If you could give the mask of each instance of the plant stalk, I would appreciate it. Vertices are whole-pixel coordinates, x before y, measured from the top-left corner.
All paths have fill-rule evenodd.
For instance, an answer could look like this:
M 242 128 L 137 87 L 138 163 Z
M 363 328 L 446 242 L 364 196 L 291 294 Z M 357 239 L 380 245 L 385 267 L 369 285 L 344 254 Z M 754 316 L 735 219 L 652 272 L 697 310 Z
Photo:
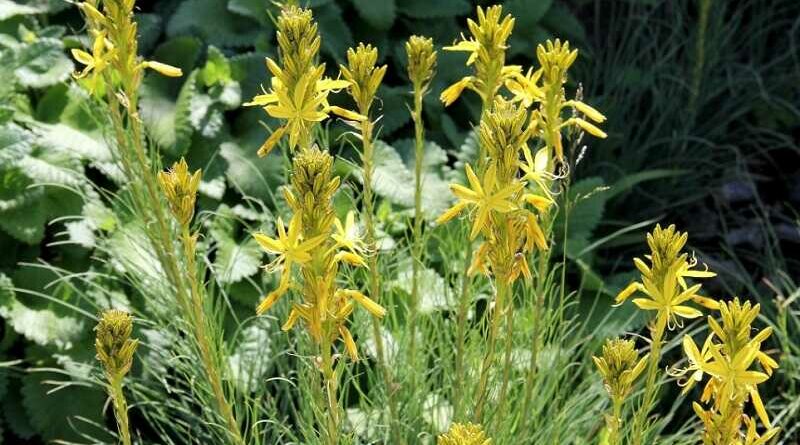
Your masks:
M 494 363 L 497 339 L 499 328 L 506 311 L 506 301 L 510 292 L 510 285 L 506 280 L 501 277 L 495 281 L 496 293 L 495 302 L 495 306 L 492 314 L 487 342 L 487 350 L 482 361 L 480 375 L 478 390 L 478 397 L 474 413 L 475 423 L 482 424 L 483 418 L 483 410 L 488 394 L 488 386 L 489 376 Z
M 414 106 L 412 114 L 415 130 L 415 198 L 413 233 L 412 283 L 411 299 L 407 330 L 410 336 L 409 355 L 409 361 L 412 368 L 416 370 L 416 336 L 417 332 L 416 321 L 418 315 L 420 270 L 423 262 L 423 252 L 424 246 L 422 236 L 423 215 L 422 210 L 422 190 L 423 182 L 422 173 L 424 154 L 424 127 L 422 117 L 422 100 L 424 92 L 421 85 L 414 84 Z M 411 387 L 416 388 L 415 380 L 411 380 Z M 412 373 L 412 378 L 416 377 L 416 373 Z
M 641 445 L 645 443 L 647 422 L 647 418 L 653 407 L 657 393 L 657 383 L 658 371 L 661 353 L 664 330 L 665 323 L 660 323 L 657 318 L 651 330 L 651 347 L 644 393 L 642 398 L 642 402 L 634 415 L 632 426 L 632 445 Z
M 127 402 L 123 392 L 123 376 L 115 376 L 110 379 L 109 385 L 115 416 L 122 445 L 131 445 L 131 439 L 129 426 L 128 409 Z

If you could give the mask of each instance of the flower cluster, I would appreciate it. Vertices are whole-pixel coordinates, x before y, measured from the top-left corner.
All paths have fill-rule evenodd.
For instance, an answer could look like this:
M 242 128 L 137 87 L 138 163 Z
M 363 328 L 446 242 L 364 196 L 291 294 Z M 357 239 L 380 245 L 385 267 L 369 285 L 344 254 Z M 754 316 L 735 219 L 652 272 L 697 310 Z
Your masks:
M 433 75 L 436 68 L 437 52 L 434 50 L 433 39 L 422 36 L 412 35 L 405 45 L 408 62 L 407 72 L 410 79 L 415 90 L 425 90 Z
M 202 172 L 198 169 L 194 173 L 190 173 L 185 159 L 181 158 L 181 160 L 173 164 L 172 168 L 167 171 L 159 172 L 157 178 L 163 192 L 167 199 L 171 211 L 178 222 L 183 226 L 187 225 L 193 217 L 196 198 L 201 178 Z
M 95 329 L 96 336 L 95 345 L 98 360 L 102 363 L 109 381 L 118 381 L 129 372 L 133 361 L 133 356 L 138 346 L 138 340 L 130 338 L 133 327 L 133 319 L 129 313 L 118 310 L 107 310 L 101 314 L 100 319 Z
M 474 74 L 464 77 L 443 91 L 440 96 L 440 100 L 447 106 L 456 101 L 464 89 L 471 89 L 479 95 L 485 105 L 490 105 L 504 82 L 510 79 L 521 71 L 521 66 L 505 66 L 507 41 L 513 29 L 514 21 L 510 14 L 502 16 L 502 6 L 496 5 L 485 9 L 477 7 L 478 22 L 468 19 L 467 23 L 471 34 L 470 39 L 462 36 L 461 41 L 454 45 L 445 47 L 444 50 L 469 52 L 467 66 L 474 66 Z
M 486 436 L 481 426 L 476 424 L 468 423 L 463 424 L 459 423 L 454 423 L 447 432 L 437 437 L 437 445 L 491 445 L 492 440 Z
M 349 48 L 347 54 L 348 66 L 340 65 L 340 70 L 343 78 L 349 82 L 348 90 L 356 104 L 360 114 L 367 116 L 377 91 L 387 70 L 387 65 L 377 67 L 376 64 L 378 57 L 378 50 L 370 45 L 361 43 L 355 49 Z
M 521 275 L 529 277 L 530 273 L 526 256 L 536 248 L 547 250 L 547 242 L 538 222 L 537 212 L 545 211 L 551 202 L 545 190 L 528 191 L 526 182 L 520 179 L 521 164 L 520 159 L 530 137 L 528 113 L 525 109 L 511 102 L 497 98 L 492 110 L 486 112 L 480 123 L 479 134 L 480 144 L 487 154 L 487 164 L 482 177 L 478 177 L 470 164 L 465 167 L 469 187 L 453 183 L 450 188 L 459 201 L 438 218 L 437 223 L 441 224 L 468 210 L 472 219 L 471 240 L 483 233 L 483 243 L 478 247 L 470 271 L 494 276 L 505 283 L 512 283 Z
M 612 400 L 620 403 L 626 399 L 631 391 L 633 384 L 644 369 L 649 355 L 639 358 L 639 354 L 635 347 L 633 340 L 617 339 L 607 340 L 602 349 L 601 357 L 592 357 L 603 379 L 605 388 Z
M 102 2 L 102 12 L 100 11 L 98 0 L 86 0 L 78 5 L 85 17 L 93 42 L 91 53 L 77 48 L 71 50 L 73 57 L 85 67 L 79 72 L 75 73 L 75 78 L 84 78 L 90 75 L 87 85 L 91 91 L 96 91 L 102 83 L 102 74 L 109 67 L 113 67 L 123 80 L 137 86 L 143 70 L 148 68 L 170 77 L 179 77 L 183 74 L 180 69 L 160 62 L 140 60 L 137 51 L 137 23 L 133 20 L 134 0 L 106 0 Z
M 269 116 L 282 120 L 284 124 L 275 130 L 258 151 L 259 156 L 266 156 L 284 136 L 288 136 L 289 148 L 293 150 L 297 145 L 306 150 L 311 146 L 314 127 L 333 113 L 347 119 L 359 121 L 366 118 L 357 113 L 329 104 L 328 97 L 331 92 L 347 88 L 351 85 L 347 80 L 324 78 L 325 64 L 316 64 L 321 40 L 310 10 L 288 5 L 282 11 L 277 22 L 280 65 L 270 58 L 266 58 L 266 66 L 272 75 L 270 89 L 255 97 L 244 106 L 262 106 Z
M 683 340 L 684 350 L 690 365 L 673 373 L 680 376 L 690 375 L 684 383 L 684 393 L 704 379 L 705 375 L 710 376 L 701 395 L 701 403 L 693 402 L 693 408 L 704 424 L 703 442 L 707 445 L 748 445 L 765 444 L 778 432 L 779 428 L 773 428 L 756 386 L 764 383 L 778 366 L 777 362 L 761 350 L 762 343 L 771 335 L 772 329 L 768 327 L 752 335 L 752 323 L 759 314 L 760 305 L 752 306 L 750 302 L 741 303 L 738 298 L 718 305 L 722 324 L 709 315 L 708 322 L 711 330 L 701 350 L 688 334 Z M 744 414 L 744 405 L 749 400 L 753 406 L 759 419 L 768 430 L 762 436 L 757 433 L 756 420 Z M 755 362 L 759 362 L 762 372 L 752 368 Z M 710 407 L 706 408 L 702 405 L 710 402 Z M 743 425 L 747 431 L 743 434 Z
M 344 263 L 359 267 L 365 267 L 363 256 L 365 247 L 356 225 L 353 212 L 348 215 L 344 224 L 335 217 L 333 206 L 333 196 L 339 187 L 340 179 L 332 176 L 333 157 L 314 146 L 294 155 L 291 188 L 285 189 L 285 198 L 294 213 L 287 229 L 279 218 L 277 225 L 277 239 L 258 232 L 253 236 L 262 248 L 277 257 L 265 268 L 270 271 L 282 268 L 280 283 L 258 306 L 257 313 L 264 313 L 294 285 L 291 279 L 294 264 L 298 266 L 302 279 L 297 288 L 303 300 L 293 303 L 292 309 L 283 329 L 288 330 L 301 320 L 312 338 L 319 344 L 325 339 L 332 342 L 340 337 L 344 342 L 347 352 L 354 361 L 358 358 L 357 347 L 346 324 L 356 302 L 376 317 L 383 317 L 385 309 L 359 291 L 339 288 L 336 281 L 339 265 Z
M 665 229 L 658 224 L 653 232 L 647 235 L 647 241 L 652 253 L 645 256 L 649 264 L 639 258 L 634 258 L 634 264 L 641 274 L 641 280 L 631 283 L 616 296 L 616 304 L 620 305 L 630 297 L 639 293 L 643 296 L 632 300 L 639 309 L 656 311 L 655 329 L 662 333 L 665 327 L 671 330 L 682 325 L 681 318 L 701 318 L 703 312 L 685 303 L 692 302 L 710 309 L 716 309 L 720 305 L 714 300 L 700 295 L 701 284 L 689 286 L 685 278 L 709 278 L 717 275 L 706 268 L 700 270 L 695 268 L 697 261 L 689 258 L 687 253 L 681 252 L 688 239 L 687 234 L 677 231 L 675 226 L 671 225 Z
M 569 42 L 562 42 L 557 39 L 553 42 L 548 40 L 545 45 L 538 45 L 536 53 L 541 67 L 535 71 L 530 68 L 526 74 L 516 73 L 504 83 L 513 96 L 515 101 L 520 101 L 526 108 L 538 103 L 538 107 L 533 113 L 532 119 L 536 122 L 537 132 L 548 148 L 550 147 L 559 161 L 563 160 L 563 146 L 561 130 L 574 125 L 596 137 L 605 138 L 607 134 L 590 122 L 602 123 L 606 119 L 599 111 L 579 100 L 567 100 L 563 86 L 567 80 L 567 71 L 577 58 L 578 52 L 569 48 Z M 565 109 L 573 109 L 573 116 L 565 120 L 562 116 Z

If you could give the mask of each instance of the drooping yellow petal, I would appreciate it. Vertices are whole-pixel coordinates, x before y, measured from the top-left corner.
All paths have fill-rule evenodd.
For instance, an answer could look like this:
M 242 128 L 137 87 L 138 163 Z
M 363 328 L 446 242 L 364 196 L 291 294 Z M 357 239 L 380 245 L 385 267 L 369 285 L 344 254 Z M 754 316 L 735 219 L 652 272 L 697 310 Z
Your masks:
M 274 148 L 280 140 L 284 135 L 287 127 L 283 126 L 276 129 L 266 140 L 259 149 L 257 153 L 258 157 L 264 157 L 268 155 Z
M 155 61 L 144 61 L 144 67 L 151 69 L 165 76 L 170 77 L 180 77 L 184 74 L 181 69 L 170 65 Z

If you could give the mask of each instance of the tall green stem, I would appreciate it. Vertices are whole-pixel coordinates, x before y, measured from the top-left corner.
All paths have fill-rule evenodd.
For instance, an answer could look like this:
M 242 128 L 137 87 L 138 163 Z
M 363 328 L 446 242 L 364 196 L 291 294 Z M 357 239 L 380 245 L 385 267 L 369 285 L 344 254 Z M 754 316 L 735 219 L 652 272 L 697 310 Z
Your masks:
M 339 441 L 339 427 L 340 411 L 338 397 L 338 380 L 334 368 L 332 352 L 332 345 L 330 339 L 330 335 L 324 335 L 321 346 L 322 367 L 321 370 L 323 377 L 323 389 L 327 403 L 327 414 L 326 418 L 327 422 L 325 438 L 326 445 L 338 445 Z
M 505 313 L 508 296 L 510 295 L 510 285 L 501 277 L 495 281 L 496 291 L 494 311 L 491 318 L 487 343 L 487 350 L 481 364 L 480 377 L 478 389 L 478 397 L 474 413 L 474 418 L 476 423 L 481 424 L 483 420 L 483 416 L 485 403 L 488 396 L 488 384 L 489 378 L 495 359 L 495 352 L 499 328 Z
M 129 426 L 127 402 L 123 392 L 123 376 L 113 377 L 109 383 L 111 396 L 119 434 L 122 445 L 131 445 L 131 440 Z
M 375 224 L 374 219 L 374 198 L 372 184 L 374 169 L 374 150 L 372 140 L 372 122 L 368 119 L 361 122 L 361 133 L 363 148 L 363 186 L 364 218 L 366 230 L 366 239 L 367 245 L 374 250 L 369 257 L 369 278 L 370 296 L 375 302 L 380 302 L 380 276 L 378 260 L 378 250 Z M 396 423 L 396 393 L 391 372 L 386 363 L 385 350 L 379 318 L 371 317 L 373 334 L 376 347 L 378 365 L 381 370 L 389 401 L 390 430 L 396 444 L 403 443 Z
M 647 419 L 653 407 L 657 393 L 658 373 L 664 330 L 664 323 L 659 322 L 657 318 L 651 330 L 651 347 L 644 393 L 642 398 L 642 402 L 638 409 L 634 415 L 632 427 L 632 445 L 641 445 L 645 443 L 647 424 Z
M 422 118 L 422 100 L 424 91 L 422 85 L 414 84 L 414 106 L 412 114 L 415 130 L 415 200 L 413 234 L 412 285 L 410 308 L 408 320 L 408 331 L 410 336 L 409 355 L 410 366 L 416 369 L 416 324 L 419 302 L 419 287 L 420 271 L 423 260 L 423 251 L 422 226 L 423 222 L 422 203 L 422 190 L 423 182 L 422 173 L 424 153 L 424 128 Z M 411 387 L 416 388 L 415 382 L 411 381 Z M 416 377 L 416 373 L 412 373 L 412 377 Z
M 222 383 L 221 375 L 218 365 L 218 357 L 207 330 L 208 325 L 203 306 L 203 289 L 197 275 L 195 241 L 190 235 L 188 224 L 183 226 L 181 238 L 187 263 L 187 275 L 190 286 L 192 313 L 191 319 L 195 328 L 195 334 L 204 367 L 216 401 L 218 409 L 225 421 L 229 433 L 236 444 L 245 444 L 231 406 L 227 399 Z

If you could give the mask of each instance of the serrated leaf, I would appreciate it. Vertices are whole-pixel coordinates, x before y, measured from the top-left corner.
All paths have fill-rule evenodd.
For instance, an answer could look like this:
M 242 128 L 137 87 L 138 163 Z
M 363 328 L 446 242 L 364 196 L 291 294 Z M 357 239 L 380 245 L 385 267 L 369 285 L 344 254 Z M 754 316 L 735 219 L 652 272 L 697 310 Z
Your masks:
M 229 183 L 246 195 L 266 199 L 273 193 L 275 188 L 283 181 L 284 167 L 280 155 L 276 152 L 260 159 L 256 154 L 257 148 L 246 149 L 233 142 L 226 142 L 220 145 L 220 154 L 228 163 L 226 174 Z
M 274 329 L 270 329 L 269 321 L 265 317 L 255 318 L 252 324 L 242 330 L 240 342 L 229 358 L 229 363 L 234 383 L 242 393 L 247 394 L 254 390 L 268 370 L 270 363 L 271 337 L 275 334 Z
M 391 146 L 381 141 L 376 141 L 374 148 L 375 169 L 372 183 L 375 193 L 393 203 L 409 208 L 414 207 L 414 175 L 406 166 L 398 152 Z M 423 185 L 425 192 L 422 197 L 422 207 L 426 218 L 435 218 L 449 206 L 451 198 L 448 184 L 441 179 L 438 175 L 428 171 L 423 177 Z
M 396 14 L 396 7 L 395 0 L 351 0 L 360 17 L 370 25 L 379 30 L 385 30 L 390 29 L 395 20 Z
M 51 345 L 58 349 L 68 349 L 80 338 L 84 331 L 84 324 L 75 318 L 67 316 L 60 316 L 47 309 L 38 310 L 29 308 L 20 302 L 16 297 L 11 280 L 4 275 L 0 274 L 0 314 L 11 327 L 18 333 L 37 344 L 44 346 Z
M 13 71 L 22 86 L 34 88 L 41 88 L 67 80 L 74 69 L 74 64 L 64 53 L 63 45 L 60 40 L 51 38 L 40 38 L 30 44 L 22 45 L 16 52 L 14 63 L 18 67 Z
M 96 433 L 96 429 L 76 420 L 79 416 L 92 422 L 102 423 L 103 407 L 106 397 L 103 391 L 97 388 L 88 388 L 82 385 L 73 385 L 51 392 L 53 388 L 52 381 L 64 381 L 64 375 L 51 372 L 35 372 L 23 377 L 22 393 L 23 397 L 23 403 L 30 418 L 31 423 L 47 442 L 56 440 L 67 441 L 75 441 L 83 439 L 74 428 L 89 430 Z
M 226 2 L 217 0 L 185 0 L 176 9 L 167 26 L 167 35 L 171 37 L 189 34 L 196 35 L 211 44 L 222 47 L 240 47 L 251 46 L 258 36 L 259 30 L 258 24 L 250 19 L 233 13 L 228 9 Z
M 84 132 L 64 124 L 47 124 L 36 122 L 32 128 L 37 137 L 37 144 L 48 149 L 56 149 L 62 152 L 78 156 L 83 159 L 99 162 L 109 162 L 114 159 L 109 148 L 105 141 L 96 138 Z
M 419 278 L 419 305 L 418 310 L 420 313 L 427 314 L 441 310 L 449 310 L 455 308 L 456 304 L 454 297 L 454 293 L 442 276 L 434 270 L 427 267 L 421 267 Z M 413 272 L 411 260 L 409 260 L 401 263 L 398 267 L 398 273 L 396 279 L 391 282 L 392 288 L 400 290 L 410 296 L 412 292 Z
M 434 1 L 424 0 L 403 0 L 397 4 L 399 12 L 409 17 L 416 18 L 427 18 L 450 17 L 460 15 L 468 14 L 471 10 L 470 2 L 466 0 L 438 0 Z
M 314 9 L 314 15 L 318 23 L 322 41 L 322 49 L 338 62 L 343 62 L 347 49 L 355 45 L 352 34 L 343 17 L 341 9 L 336 2 L 332 2 L 320 7 Z
M 214 266 L 217 276 L 217 280 L 223 284 L 230 284 L 238 282 L 247 277 L 254 275 L 258 272 L 261 265 L 261 261 L 262 253 L 257 243 L 251 238 L 247 238 L 243 242 L 239 243 L 228 237 L 217 240 L 217 255 L 215 259 Z
M 29 15 L 47 12 L 47 8 L 40 5 L 31 5 L 21 4 L 11 0 L 0 0 L 0 21 L 2 21 L 15 16 L 22 15 Z

